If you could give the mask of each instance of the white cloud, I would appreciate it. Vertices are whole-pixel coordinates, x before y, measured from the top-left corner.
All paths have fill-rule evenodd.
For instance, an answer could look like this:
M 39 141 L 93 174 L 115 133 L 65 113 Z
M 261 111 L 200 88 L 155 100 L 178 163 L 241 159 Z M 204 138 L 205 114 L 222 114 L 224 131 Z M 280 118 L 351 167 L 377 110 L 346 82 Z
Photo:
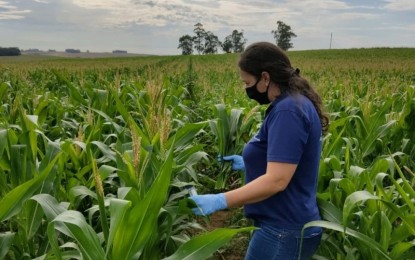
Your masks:
M 7 1 L 0 1 L 0 20 L 11 20 L 22 19 L 26 16 L 23 15 L 31 12 L 31 10 L 18 10 L 18 8 L 16 6 L 12 5 Z
M 379 42 L 383 45 L 397 45 L 387 35 L 396 34 L 398 39 L 413 45 L 414 40 L 415 18 L 411 13 L 402 11 L 415 9 L 415 0 L 387 0 L 381 1 L 365 0 L 357 1 L 335 0 L 304 0 L 300 1 L 286 0 L 159 0 L 0 0 L 0 25 L 2 37 L 10 32 L 10 36 L 2 44 L 42 48 L 43 47 L 58 49 L 69 47 L 94 50 L 98 48 L 108 50 L 115 48 L 132 50 L 142 53 L 178 53 L 177 46 L 179 37 L 185 34 L 192 34 L 195 23 L 201 22 L 205 30 L 211 31 L 221 39 L 227 36 L 233 29 L 242 30 L 249 43 L 260 40 L 274 41 L 270 30 L 276 29 L 276 22 L 280 20 L 291 26 L 298 37 L 293 39 L 295 48 L 302 49 L 324 48 L 328 46 L 331 32 L 335 37 L 336 45 L 344 48 L 374 45 Z
M 340 13 L 336 15 L 335 14 L 335 19 L 340 22 L 345 21 L 355 21 L 359 20 L 360 23 L 364 22 L 366 20 L 372 20 L 376 19 L 380 17 L 380 15 L 371 13 L 366 13 L 350 12 L 346 12 L 344 13 Z
M 232 26 L 261 28 L 265 24 L 269 24 L 270 19 L 274 25 L 276 21 L 276 17 L 286 18 L 292 15 L 301 15 L 301 12 L 291 10 L 285 7 L 285 4 L 277 4 L 272 1 L 267 1 L 243 2 L 234 0 L 232 1 L 209 1 L 183 0 L 175 0 L 171 1 L 167 0 L 140 1 L 129 0 L 125 1 L 117 0 L 109 0 L 104 2 L 97 0 L 88 1 L 78 0 L 72 0 L 73 4 L 94 13 L 107 14 L 100 16 L 100 25 L 107 27 L 118 27 L 129 26 L 135 24 L 141 25 L 162 26 L 178 24 L 193 26 L 196 22 L 201 22 L 207 30 L 215 30 L 219 28 Z M 336 1 L 324 0 L 321 2 L 338 2 Z
M 164 26 L 175 21 L 185 22 L 190 17 L 194 17 L 198 15 L 194 10 L 185 6 L 177 5 L 174 4 L 175 1 L 134 1 L 128 0 L 124 1 L 120 0 L 108 0 L 104 2 L 97 0 L 86 1 L 80 0 L 72 0 L 74 5 L 87 10 L 93 15 L 100 17 L 97 19 L 93 16 L 90 18 L 98 21 L 100 21 L 94 25 L 101 27 L 123 27 L 136 24 L 141 25 Z
M 386 9 L 392 10 L 395 11 L 408 11 L 415 10 L 415 1 L 413 0 L 385 0 L 386 4 L 387 3 L 384 7 Z
M 312 10 L 341 10 L 350 9 L 351 7 L 346 2 L 334 0 L 311 0 L 295 1 L 291 1 L 287 0 L 285 4 L 287 6 L 303 10 L 309 12 Z

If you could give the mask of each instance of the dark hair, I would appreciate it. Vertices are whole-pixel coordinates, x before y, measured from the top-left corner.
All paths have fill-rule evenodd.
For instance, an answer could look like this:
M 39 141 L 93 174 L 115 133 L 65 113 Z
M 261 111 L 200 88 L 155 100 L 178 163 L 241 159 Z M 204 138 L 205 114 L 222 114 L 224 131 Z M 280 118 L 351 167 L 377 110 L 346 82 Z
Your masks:
M 312 87 L 307 80 L 301 77 L 299 69 L 294 69 L 291 65 L 289 58 L 283 50 L 274 44 L 267 42 L 258 42 L 250 45 L 242 52 L 238 64 L 240 69 L 260 79 L 262 72 L 268 72 L 272 82 L 277 83 L 281 91 L 290 94 L 300 93 L 310 99 L 316 109 L 319 116 L 322 127 L 323 133 L 328 132 L 329 118 L 323 111 L 322 99 L 316 91 Z

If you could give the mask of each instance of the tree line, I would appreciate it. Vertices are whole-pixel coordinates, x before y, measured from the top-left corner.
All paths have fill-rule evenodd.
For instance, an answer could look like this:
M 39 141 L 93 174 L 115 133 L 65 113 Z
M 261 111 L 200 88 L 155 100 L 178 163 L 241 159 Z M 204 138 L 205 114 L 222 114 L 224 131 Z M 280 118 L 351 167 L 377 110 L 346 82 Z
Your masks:
M 218 52 L 218 48 L 222 48 L 225 53 L 238 52 L 243 51 L 246 41 L 247 41 L 243 35 L 243 31 L 233 30 L 232 34 L 228 35 L 222 43 L 217 36 L 210 31 L 206 31 L 201 23 L 194 24 L 194 37 L 188 34 L 181 36 L 179 40 L 179 44 L 178 48 L 182 50 L 182 55 L 190 55 L 195 51 L 199 54 L 213 54 Z
M 0 56 L 16 56 L 21 55 L 21 52 L 19 48 L 15 47 L 0 47 Z
M 213 54 L 217 53 L 220 47 L 224 53 L 238 53 L 244 50 L 247 40 L 244 36 L 243 31 L 233 30 L 231 34 L 225 37 L 223 42 L 219 40 L 219 38 L 210 31 L 206 31 L 201 23 L 195 24 L 193 29 L 194 35 L 192 36 L 188 34 L 184 35 L 179 38 L 179 42 L 178 49 L 182 49 L 182 55 L 189 55 L 194 53 L 195 50 L 199 54 Z M 277 29 L 271 31 L 277 45 L 284 50 L 287 50 L 294 47 L 290 39 L 297 36 L 292 30 L 290 26 L 281 21 L 277 21 Z

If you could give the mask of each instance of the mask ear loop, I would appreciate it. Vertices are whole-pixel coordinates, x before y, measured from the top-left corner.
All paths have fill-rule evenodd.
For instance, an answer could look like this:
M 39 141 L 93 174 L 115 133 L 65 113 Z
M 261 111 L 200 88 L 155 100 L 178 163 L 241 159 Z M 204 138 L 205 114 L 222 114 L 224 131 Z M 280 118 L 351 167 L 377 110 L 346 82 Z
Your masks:
M 266 92 L 264 92 L 268 94 L 269 87 L 270 85 L 270 80 L 267 85 Z M 261 73 L 261 77 L 260 80 L 262 78 L 262 74 Z M 263 73 L 264 73 L 264 72 L 263 71 Z M 267 71 L 267 73 L 268 73 L 268 72 Z M 259 83 L 259 80 L 258 81 Z
M 257 80 L 253 86 L 256 86 L 257 89 L 257 85 L 262 78 L 262 75 L 260 75 Z

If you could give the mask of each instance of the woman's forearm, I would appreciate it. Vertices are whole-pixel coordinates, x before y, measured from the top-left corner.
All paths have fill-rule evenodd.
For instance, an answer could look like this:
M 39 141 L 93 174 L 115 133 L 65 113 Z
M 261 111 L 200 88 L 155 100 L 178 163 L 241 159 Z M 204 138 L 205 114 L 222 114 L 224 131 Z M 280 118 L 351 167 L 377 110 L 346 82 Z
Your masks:
M 241 206 L 247 204 L 258 202 L 263 200 L 275 194 L 284 190 L 288 185 L 296 169 L 297 165 L 295 164 L 272 162 L 269 162 L 267 166 L 267 173 L 259 177 L 245 185 L 239 188 L 225 193 L 228 208 Z
M 257 202 L 261 201 L 271 196 L 280 191 L 272 180 L 266 174 L 239 188 L 225 193 L 228 208 L 234 207 L 238 207 L 243 205 Z

